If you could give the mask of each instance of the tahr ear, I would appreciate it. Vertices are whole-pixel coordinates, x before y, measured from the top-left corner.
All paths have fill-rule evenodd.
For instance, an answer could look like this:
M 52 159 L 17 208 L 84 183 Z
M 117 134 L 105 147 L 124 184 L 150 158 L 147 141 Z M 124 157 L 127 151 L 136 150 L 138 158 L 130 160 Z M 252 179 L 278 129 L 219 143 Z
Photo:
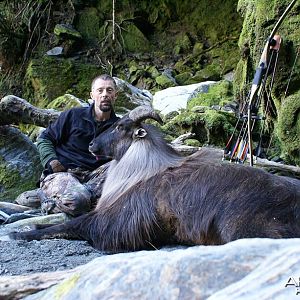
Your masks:
M 134 134 L 134 138 L 143 138 L 147 135 L 147 131 L 143 128 L 139 128 L 135 130 Z

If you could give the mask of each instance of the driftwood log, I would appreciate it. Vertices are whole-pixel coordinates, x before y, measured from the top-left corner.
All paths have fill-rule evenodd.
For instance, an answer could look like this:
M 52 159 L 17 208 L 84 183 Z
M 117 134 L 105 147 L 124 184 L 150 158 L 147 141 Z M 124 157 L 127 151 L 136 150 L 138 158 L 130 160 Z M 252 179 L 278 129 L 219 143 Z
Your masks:
M 17 125 L 21 123 L 26 124 L 30 124 L 39 126 L 43 127 L 47 127 L 49 124 L 57 119 L 60 113 L 60 112 L 53 109 L 42 109 L 34 106 L 24 99 L 18 97 L 13 95 L 8 95 L 1 99 L 0 104 L 0 126 L 7 125 Z M 275 171 L 280 171 L 287 172 L 291 173 L 297 177 L 300 177 L 300 167 L 287 165 L 270 161 L 269 160 L 257 158 L 254 164 L 259 167 L 269 168 Z M 195 147 L 187 146 L 183 145 L 183 141 L 188 138 L 192 137 L 192 133 L 188 133 L 184 135 L 179 137 L 170 144 L 179 152 L 185 155 L 189 155 L 199 150 L 199 147 Z M 220 148 L 220 158 L 222 160 L 223 152 Z
M 52 109 L 41 109 L 34 106 L 25 100 L 16 96 L 12 95 L 8 95 L 1 99 L 0 104 L 0 126 L 13 124 L 17 125 L 21 123 L 26 124 L 30 124 L 39 126 L 43 127 L 47 127 L 49 123 L 55 121 L 61 113 Z
M 61 271 L 42 273 L 38 273 L 26 275 L 10 276 L 0 276 L 0 299 L 7 299 L 5 300 L 14 299 L 22 299 L 25 297 L 46 289 L 54 285 L 59 283 L 73 274 L 76 274 L 81 269 L 80 265 L 79 267 L 73 269 Z

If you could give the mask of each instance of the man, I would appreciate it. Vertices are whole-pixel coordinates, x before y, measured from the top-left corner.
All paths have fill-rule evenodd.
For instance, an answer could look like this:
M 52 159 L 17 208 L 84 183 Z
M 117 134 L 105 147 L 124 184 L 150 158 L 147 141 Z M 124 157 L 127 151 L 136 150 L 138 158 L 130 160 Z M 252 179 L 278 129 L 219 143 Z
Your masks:
M 55 173 L 64 172 L 69 172 L 68 176 L 73 175 L 82 183 L 86 182 L 89 178 L 89 174 L 95 169 L 109 161 L 105 158 L 96 159 L 88 150 L 89 144 L 95 136 L 104 131 L 119 119 L 115 114 L 113 108 L 117 94 L 117 88 L 115 80 L 109 75 L 104 74 L 95 78 L 92 82 L 90 96 L 93 101 L 92 105 L 88 107 L 78 107 L 62 112 L 57 120 L 46 129 L 41 135 L 37 142 L 37 146 L 44 169 L 41 181 L 41 191 L 43 191 L 44 183 L 47 182 L 47 189 L 46 196 L 40 196 L 46 200 L 42 205 L 47 212 L 65 211 L 72 215 L 78 215 L 89 210 L 91 205 L 90 201 L 85 197 L 80 196 L 80 193 L 76 195 L 76 189 L 72 196 L 68 191 L 69 197 L 59 197 L 60 201 L 53 201 L 53 195 L 49 195 L 49 181 L 54 181 L 58 178 Z M 64 204 L 61 201 L 62 198 L 67 199 Z M 50 208 L 48 198 L 49 196 L 51 201 Z M 63 177 L 67 181 L 70 179 Z M 72 191 L 74 192 L 74 182 Z M 63 181 L 64 179 L 58 179 Z

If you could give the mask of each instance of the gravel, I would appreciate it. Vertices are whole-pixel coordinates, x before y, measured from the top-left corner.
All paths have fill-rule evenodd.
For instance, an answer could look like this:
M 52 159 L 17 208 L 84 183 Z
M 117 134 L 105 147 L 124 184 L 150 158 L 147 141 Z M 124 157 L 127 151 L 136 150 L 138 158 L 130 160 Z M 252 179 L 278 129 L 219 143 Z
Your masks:
M 49 240 L 33 241 L 29 242 L 25 241 L 0 241 L 0 276 L 7 275 L 24 275 L 32 273 L 47 272 L 70 269 L 86 263 L 104 254 L 98 251 L 84 241 L 75 241 L 53 239 L 54 240 Z

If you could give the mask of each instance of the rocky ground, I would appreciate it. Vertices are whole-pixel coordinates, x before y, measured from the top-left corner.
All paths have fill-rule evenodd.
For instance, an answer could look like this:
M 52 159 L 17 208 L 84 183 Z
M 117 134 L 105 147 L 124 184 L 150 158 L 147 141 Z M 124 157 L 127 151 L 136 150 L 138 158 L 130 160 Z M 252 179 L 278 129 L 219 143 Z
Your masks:
M 67 218 L 66 215 L 61 213 L 52 215 L 38 216 L 21 220 L 5 225 L 0 225 L 0 276 L 11 275 L 27 275 L 33 273 L 59 271 L 70 269 L 87 263 L 97 257 L 103 254 L 92 247 L 85 241 L 57 239 L 37 241 L 30 241 L 32 242 L 18 240 L 5 241 L 9 232 L 16 231 L 25 231 L 30 229 L 35 224 L 39 224 L 43 223 L 50 224 L 66 222 Z
M 29 242 L 25 241 L 0 241 L 0 276 L 5 275 L 21 275 L 40 272 L 47 272 L 70 269 L 86 263 L 103 254 L 90 246 L 87 242 L 81 241 L 53 240 L 43 240 L 41 241 L 33 241 Z

